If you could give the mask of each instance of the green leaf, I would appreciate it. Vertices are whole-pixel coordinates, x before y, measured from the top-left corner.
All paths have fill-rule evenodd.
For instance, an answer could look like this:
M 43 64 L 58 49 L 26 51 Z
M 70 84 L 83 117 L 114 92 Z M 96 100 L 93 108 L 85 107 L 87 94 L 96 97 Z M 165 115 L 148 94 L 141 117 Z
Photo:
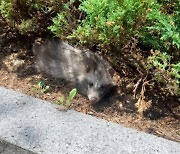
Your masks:
M 45 86 L 44 90 L 47 91 L 49 90 L 49 86 Z
M 75 88 L 71 90 L 69 94 L 69 100 L 71 100 L 75 97 L 77 93 L 77 89 Z
M 41 79 L 39 82 L 38 80 L 38 86 L 41 90 L 43 87 L 44 83 Z

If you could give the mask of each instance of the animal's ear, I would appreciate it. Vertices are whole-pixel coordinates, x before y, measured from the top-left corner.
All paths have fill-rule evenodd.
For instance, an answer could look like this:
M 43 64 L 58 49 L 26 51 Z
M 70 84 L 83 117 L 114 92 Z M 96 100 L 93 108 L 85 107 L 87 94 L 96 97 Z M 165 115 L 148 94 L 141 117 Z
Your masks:
M 108 73 L 109 73 L 112 78 L 113 76 L 115 72 L 116 71 L 112 68 L 108 68 Z

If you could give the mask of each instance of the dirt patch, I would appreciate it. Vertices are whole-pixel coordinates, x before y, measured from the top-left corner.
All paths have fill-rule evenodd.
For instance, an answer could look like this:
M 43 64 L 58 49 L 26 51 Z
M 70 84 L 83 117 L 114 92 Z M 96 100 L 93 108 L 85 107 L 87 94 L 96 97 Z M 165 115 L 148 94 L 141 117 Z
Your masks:
M 87 99 L 78 93 L 75 99 L 74 99 L 70 108 L 74 110 L 113 122 L 142 131 L 162 137 L 175 141 L 180 142 L 180 122 L 179 124 L 180 106 L 178 100 L 175 98 L 170 98 L 160 99 L 154 94 L 158 95 L 158 91 L 150 94 L 152 103 L 153 103 L 152 107 L 145 112 L 145 116 L 141 116 L 137 113 L 137 109 L 135 108 L 135 104 L 137 101 L 132 95 L 133 84 L 128 76 L 117 73 L 115 77 L 116 82 L 118 87 L 102 100 L 101 102 L 94 106 L 91 106 Z M 31 47 L 32 43 L 27 40 L 17 38 L 15 39 L 9 39 L 2 35 L 1 34 L 0 41 L 0 86 L 6 87 L 22 93 L 23 93 L 55 103 L 62 96 L 68 94 L 71 88 L 68 84 L 50 77 L 48 76 L 43 76 L 35 71 L 33 60 L 33 56 L 31 51 Z M 39 90 L 37 90 L 37 84 L 39 80 L 44 80 L 46 85 L 50 86 L 49 90 L 45 93 L 43 93 Z

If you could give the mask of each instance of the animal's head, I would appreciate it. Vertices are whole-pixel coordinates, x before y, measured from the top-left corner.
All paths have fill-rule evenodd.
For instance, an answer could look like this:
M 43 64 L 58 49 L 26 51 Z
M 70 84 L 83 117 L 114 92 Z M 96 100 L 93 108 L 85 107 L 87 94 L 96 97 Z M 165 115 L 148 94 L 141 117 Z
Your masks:
M 92 104 L 95 104 L 101 100 L 114 86 L 113 82 L 112 81 L 112 77 L 114 73 L 114 70 L 111 68 L 107 68 L 103 67 L 100 65 L 98 66 L 97 64 L 98 67 L 93 70 L 90 70 L 87 74 L 87 76 L 85 84 L 86 90 L 86 94 L 88 98 Z

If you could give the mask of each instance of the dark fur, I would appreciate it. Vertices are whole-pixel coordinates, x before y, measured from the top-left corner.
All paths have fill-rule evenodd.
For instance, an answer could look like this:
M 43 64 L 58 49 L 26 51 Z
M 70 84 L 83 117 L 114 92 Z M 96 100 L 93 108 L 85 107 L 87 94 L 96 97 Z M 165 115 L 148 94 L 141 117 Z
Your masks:
M 69 44 L 57 39 L 53 40 L 48 40 L 42 44 L 33 44 L 33 50 L 35 57 L 36 66 L 38 70 L 46 73 L 51 75 L 56 78 L 60 78 L 69 81 L 83 94 L 87 95 L 90 101 L 94 103 L 98 102 L 109 90 L 112 86 L 112 80 L 113 70 L 107 61 L 106 61 L 101 57 L 87 50 L 80 50 L 69 45 Z

